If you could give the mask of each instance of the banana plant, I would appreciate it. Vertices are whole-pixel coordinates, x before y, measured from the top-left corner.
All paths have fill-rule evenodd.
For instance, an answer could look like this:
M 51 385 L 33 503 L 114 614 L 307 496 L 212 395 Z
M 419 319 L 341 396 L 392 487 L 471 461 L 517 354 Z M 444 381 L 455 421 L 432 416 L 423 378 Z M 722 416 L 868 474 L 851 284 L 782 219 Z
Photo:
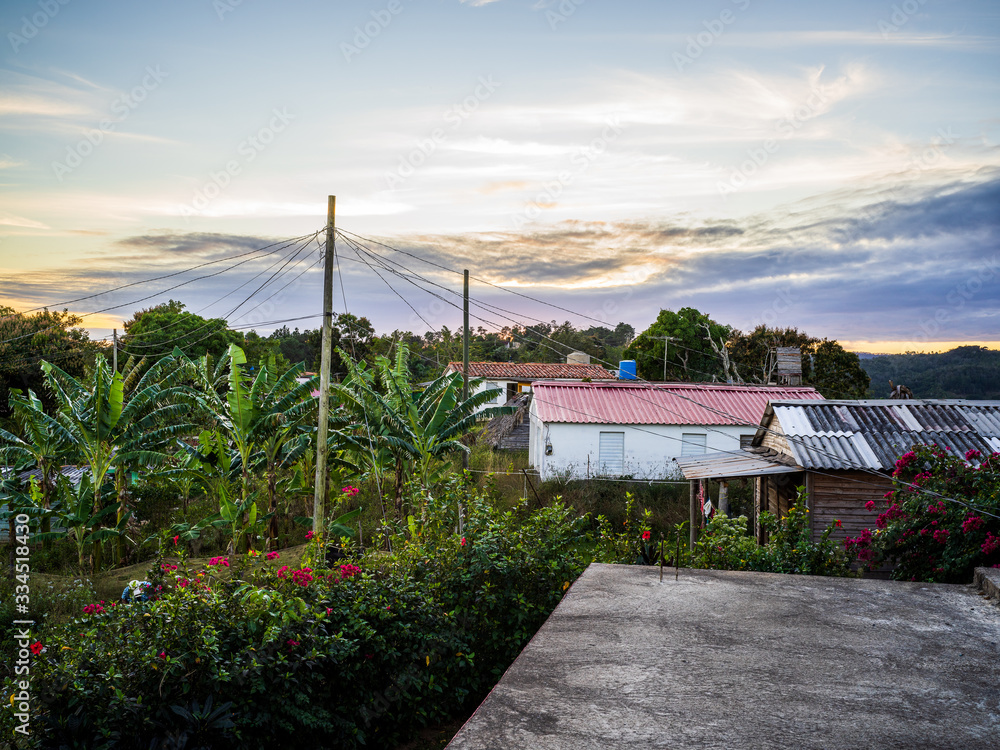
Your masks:
M 38 506 L 41 511 L 41 533 L 50 531 L 50 515 L 44 512 L 51 508 L 51 504 L 62 465 L 75 461 L 75 446 L 72 436 L 57 420 L 45 413 L 42 403 L 30 389 L 25 396 L 20 390 L 11 389 L 8 401 L 11 413 L 10 421 L 11 431 L 0 429 L 0 459 L 6 467 L 15 467 L 20 471 L 35 468 L 38 472 Z
M 191 408 L 185 401 L 185 388 L 179 383 L 184 371 L 171 356 L 163 358 L 146 371 L 127 395 L 122 373 L 112 371 L 103 357 L 98 355 L 93 370 L 83 383 L 51 363 L 43 361 L 42 368 L 46 381 L 56 400 L 58 409 L 55 419 L 69 433 L 80 458 L 90 467 L 90 483 L 93 493 L 93 515 L 104 518 L 103 486 L 113 470 L 118 490 L 116 528 L 122 527 L 129 514 L 125 477 L 132 468 L 162 466 L 170 458 L 164 449 L 173 439 L 194 429 L 194 425 L 179 420 Z M 94 543 L 93 550 L 95 572 L 102 568 L 102 546 Z
M 82 575 L 86 572 L 86 549 L 89 544 L 94 551 L 98 550 L 105 539 L 124 536 L 126 525 L 130 515 L 130 510 L 113 526 L 104 526 L 104 518 L 112 515 L 116 509 L 116 505 L 110 505 L 96 511 L 97 503 L 94 498 L 97 494 L 91 474 L 84 474 L 79 484 L 75 488 L 64 475 L 57 480 L 57 494 L 59 499 L 54 508 L 54 516 L 58 523 L 64 530 L 48 532 L 35 535 L 35 540 L 42 541 L 70 537 L 76 546 L 79 570 Z M 99 561 L 99 556 L 95 554 L 94 560 Z
M 444 461 L 451 454 L 469 450 L 459 439 L 478 423 L 513 412 L 513 407 L 480 408 L 495 400 L 501 390 L 491 387 L 462 400 L 462 376 L 458 373 L 440 376 L 418 393 L 414 391 L 408 365 L 408 347 L 400 345 L 394 362 L 383 356 L 376 358 L 376 369 L 382 392 L 375 387 L 375 379 L 370 372 L 350 361 L 345 352 L 341 356 L 348 362 L 349 378 L 335 388 L 342 405 L 358 423 L 366 424 L 375 466 L 375 445 L 387 451 L 395 461 L 395 497 L 397 517 L 402 517 L 403 490 L 407 468 L 412 465 L 425 493 L 440 481 L 446 468 Z

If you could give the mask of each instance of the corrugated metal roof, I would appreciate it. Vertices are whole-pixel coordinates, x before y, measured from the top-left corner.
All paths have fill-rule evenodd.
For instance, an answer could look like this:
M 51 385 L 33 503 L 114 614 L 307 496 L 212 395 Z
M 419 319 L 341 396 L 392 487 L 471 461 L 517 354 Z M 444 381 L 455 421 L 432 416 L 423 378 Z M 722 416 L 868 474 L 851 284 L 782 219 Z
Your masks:
M 758 425 L 769 400 L 794 398 L 810 400 L 822 399 L 821 394 L 811 387 L 754 386 L 704 383 L 647 384 L 643 383 L 565 383 L 537 382 L 532 385 L 536 412 L 541 422 L 606 424 L 675 425 Z
M 788 442 L 792 458 L 801 466 L 812 469 L 848 469 L 855 468 L 891 470 L 899 456 L 919 444 L 935 444 L 962 456 L 972 448 L 987 454 L 1000 450 L 1000 401 L 932 400 L 862 400 L 858 401 L 829 401 L 818 403 L 808 401 L 772 402 L 761 424 L 784 434 Z M 755 444 L 759 444 L 766 430 L 762 427 L 755 438 Z
M 791 465 L 791 461 L 773 451 L 758 449 L 750 449 L 738 452 L 710 453 L 698 456 L 680 457 L 674 459 L 686 479 L 726 479 L 740 477 L 792 473 L 803 471 L 800 466 Z
M 600 380 L 617 380 L 617 374 L 597 364 L 567 363 L 514 363 L 492 362 L 469 362 L 469 376 L 477 378 L 515 380 L 527 380 L 566 379 L 581 380 L 585 378 Z M 463 362 L 449 362 L 448 369 L 454 372 L 463 373 Z

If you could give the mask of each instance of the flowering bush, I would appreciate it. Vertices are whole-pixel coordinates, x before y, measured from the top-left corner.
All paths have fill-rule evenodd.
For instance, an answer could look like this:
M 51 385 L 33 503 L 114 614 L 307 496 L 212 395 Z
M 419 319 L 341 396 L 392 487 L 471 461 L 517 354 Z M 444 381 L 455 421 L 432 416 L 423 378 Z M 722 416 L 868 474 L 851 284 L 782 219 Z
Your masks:
M 232 555 L 232 566 L 220 576 L 217 566 L 191 572 L 183 556 L 175 572 L 157 560 L 149 577 L 172 573 L 159 600 L 124 606 L 95 605 L 76 619 L 48 630 L 32 666 L 32 746 L 140 749 L 178 746 L 176 737 L 193 732 L 190 717 L 206 709 L 211 695 L 221 702 L 188 747 L 260 748 L 290 744 L 303 747 L 392 747 L 423 724 L 438 721 L 479 702 L 554 607 L 585 564 L 575 549 L 581 541 L 580 524 L 564 507 L 502 512 L 476 493 L 456 486 L 414 526 L 415 536 L 394 535 L 391 555 L 381 551 L 327 568 L 315 561 L 297 569 L 245 564 Z M 465 548 L 455 532 L 458 496 L 463 500 Z M 0 712 L 0 732 L 12 733 L 12 712 Z M 5 680 L 0 699 L 7 701 L 17 688 L 12 678 Z
M 917 447 L 898 458 L 894 470 L 894 489 L 886 494 L 886 507 L 878 509 L 873 501 L 868 509 L 877 513 L 874 531 L 866 528 L 859 537 L 845 540 L 845 547 L 867 565 L 874 567 L 884 563 L 894 564 L 892 577 L 904 580 L 948 582 L 969 582 L 976 566 L 1000 566 L 1000 462 L 1000 452 L 984 457 L 977 449 L 965 452 L 964 459 L 947 448 L 927 445 Z

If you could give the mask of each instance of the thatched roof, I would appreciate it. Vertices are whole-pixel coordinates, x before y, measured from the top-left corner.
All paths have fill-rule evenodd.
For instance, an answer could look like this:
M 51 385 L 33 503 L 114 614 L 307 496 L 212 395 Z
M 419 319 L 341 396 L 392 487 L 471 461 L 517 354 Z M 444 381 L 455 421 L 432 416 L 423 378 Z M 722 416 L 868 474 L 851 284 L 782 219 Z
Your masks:
M 502 440 L 507 436 L 526 419 L 531 401 L 531 392 L 517 394 L 504 405 L 515 407 L 515 412 L 495 418 L 488 423 L 480 438 L 484 443 L 495 449 L 499 447 Z

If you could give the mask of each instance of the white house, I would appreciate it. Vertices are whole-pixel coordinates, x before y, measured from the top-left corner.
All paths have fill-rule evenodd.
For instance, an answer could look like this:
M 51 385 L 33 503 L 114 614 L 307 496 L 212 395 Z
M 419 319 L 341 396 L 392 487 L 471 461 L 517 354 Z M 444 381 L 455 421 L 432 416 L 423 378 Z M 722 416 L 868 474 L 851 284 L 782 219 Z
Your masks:
M 573 361 L 565 363 L 529 363 L 469 362 L 469 378 L 482 379 L 472 395 L 488 388 L 499 388 L 501 392 L 494 402 L 483 407 L 503 405 L 519 393 L 530 392 L 534 381 L 543 380 L 557 382 L 581 382 L 585 380 L 610 382 L 617 380 L 617 374 L 600 365 Z M 460 373 L 464 371 L 462 362 L 450 362 L 445 370 L 445 374 Z
M 822 395 L 811 387 L 733 385 L 710 383 L 682 383 L 654 384 L 634 382 L 600 383 L 534 382 L 530 413 L 529 461 L 544 480 L 560 476 L 577 479 L 600 476 L 652 479 L 680 476 L 673 458 L 717 451 L 739 451 L 742 445 L 750 444 L 770 399 L 823 399 Z

